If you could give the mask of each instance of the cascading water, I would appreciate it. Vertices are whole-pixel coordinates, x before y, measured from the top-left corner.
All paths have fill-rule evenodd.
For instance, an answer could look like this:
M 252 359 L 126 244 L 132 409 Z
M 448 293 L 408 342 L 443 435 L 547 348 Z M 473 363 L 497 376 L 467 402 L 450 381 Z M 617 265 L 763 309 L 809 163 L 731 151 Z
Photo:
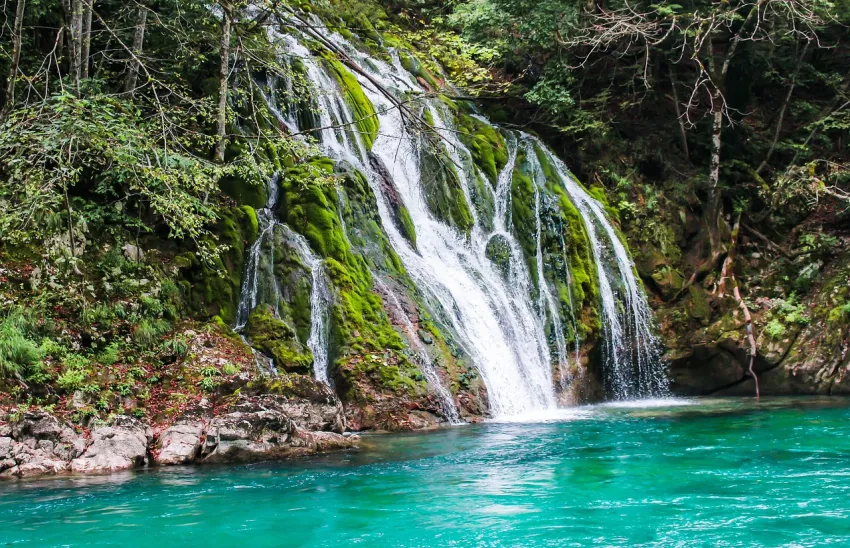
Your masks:
M 274 240 L 270 237 L 278 223 L 274 215 L 274 209 L 278 200 L 278 176 L 273 176 L 267 185 L 268 196 L 266 207 L 257 211 L 258 223 L 258 237 L 249 250 L 245 271 L 242 281 L 238 306 L 235 330 L 240 333 L 247 324 L 251 311 L 260 303 L 270 304 L 276 312 L 281 298 L 280 292 L 274 272 L 274 250 L 264 252 L 264 246 L 273 244 Z
M 417 286 L 439 303 L 448 316 L 448 321 L 479 370 L 488 389 L 491 412 L 496 416 L 506 416 L 555 407 L 548 350 L 543 331 L 527 292 L 527 273 L 517 246 L 512 245 L 511 271 L 519 277 L 525 273 L 525 284 L 506 281 L 485 254 L 486 238 L 478 222 L 473 226 L 469 239 L 452 227 L 433 217 L 426 204 L 419 162 L 420 138 L 408 129 L 399 111 L 372 84 L 370 79 L 361 76 L 360 83 L 378 113 L 381 130 L 371 150 L 385 165 L 416 229 L 417 245 L 415 250 L 395 227 L 386 200 L 378 200 L 381 220 L 393 246 Z M 362 65 L 373 78 L 389 89 L 411 92 L 418 90 L 412 76 L 380 61 L 372 60 Z M 438 108 L 431 111 L 437 128 L 444 128 L 442 137 L 450 143 L 449 152 L 454 162 L 461 165 L 471 155 L 456 139 Z M 383 197 L 380 182 L 369 166 L 360 164 L 375 194 Z M 334 36 L 348 52 L 351 46 Z M 505 238 L 514 245 L 513 236 L 505 231 Z M 509 169 L 503 176 L 510 179 Z
M 558 353 L 558 364 L 560 375 L 561 388 L 565 388 L 569 374 L 567 369 L 568 365 L 568 350 L 558 307 L 545 279 L 542 247 L 541 190 L 544 185 L 542 180 L 543 176 L 542 172 L 536 164 L 532 172 L 532 178 L 535 185 L 535 219 L 536 241 L 535 258 L 538 276 L 538 309 L 544 322 L 546 312 L 550 315 Z M 534 153 L 533 148 L 526 141 L 525 145 L 526 157 L 530 156 Z M 576 355 L 578 359 L 579 346 L 576 342 Z M 571 295 L 569 305 L 572 311 L 573 305 Z M 574 332 L 577 332 L 577 326 L 573 323 Z
M 308 243 L 303 236 L 284 226 L 287 236 L 287 241 L 291 243 L 310 269 L 312 282 L 310 300 L 311 307 L 310 326 L 310 333 L 306 344 L 313 356 L 313 362 L 314 378 L 326 384 L 330 384 L 328 372 L 328 345 L 331 296 L 329 285 L 323 266 L 323 260 L 312 252 Z
M 237 311 L 235 330 L 240 333 L 247 325 L 252 310 L 261 303 L 270 305 L 279 318 L 282 296 L 275 271 L 275 231 L 282 231 L 287 243 L 293 247 L 311 271 L 311 297 L 310 334 L 306 344 L 312 353 L 314 376 L 316 380 L 329 384 L 328 369 L 328 340 L 331 293 L 324 270 L 322 259 L 315 255 L 304 238 L 276 220 L 274 210 L 277 204 L 279 178 L 275 175 L 268 184 L 268 198 L 266 206 L 257 212 L 259 230 L 257 239 L 249 251 L 242 283 Z M 276 372 L 273 360 L 255 352 L 258 367 L 265 372 Z
M 523 133 L 501 130 L 508 145 L 508 161 L 495 180 L 495 191 L 484 185 L 495 208 L 491 218 L 482 219 L 472 200 L 474 178 L 484 176 L 473 163 L 473 155 L 458 138 L 450 114 L 440 101 L 422 100 L 454 167 L 473 220 L 467 234 L 436 218 L 429 208 L 421 165 L 422 148 L 435 145 L 410 128 L 397 104 L 386 97 L 387 90 L 399 98 L 421 93 L 421 88 L 393 53 L 392 64 L 366 56 L 338 34 L 330 33 L 317 22 L 311 29 L 346 54 L 361 69 L 354 74 L 375 109 L 381 130 L 368 152 L 339 86 L 307 48 L 291 35 L 272 33 L 287 55 L 300 57 L 317 108 L 314 128 L 325 154 L 362 172 L 376 197 L 382 227 L 412 280 L 429 302 L 439 306 L 442 317 L 480 373 L 488 391 L 491 414 L 499 417 L 555 408 L 551 356 L 546 334 L 547 320 L 551 323 L 562 383 L 570 357 L 558 305 L 544 277 L 541 212 L 545 177 L 534 150 L 538 147 L 557 170 L 559 181 L 582 216 L 594 252 L 602 304 L 606 362 L 612 395 L 619 398 L 662 394 L 665 386 L 663 373 L 657 366 L 657 343 L 651 331 L 651 314 L 625 248 L 600 205 L 570 177 L 568 170 L 541 142 Z M 534 210 L 536 225 L 536 295 L 522 249 L 511 227 L 511 190 L 517 156 L 521 147 L 530 165 L 534 184 Z M 416 229 L 415 247 L 397 228 L 385 188 L 389 182 Z M 433 390 L 441 397 L 447 418 L 458 416 L 454 401 L 424 355 L 422 369 Z M 243 301 L 248 312 L 258 303 L 256 273 L 264 262 L 254 254 L 257 243 L 251 251 Z M 507 267 L 500 269 L 487 255 L 488 245 L 497 239 L 507 252 Z M 328 346 L 312 329 L 309 344 L 317 361 L 328 357 L 315 349 Z M 310 252 L 314 291 L 326 291 L 316 278 L 322 262 Z M 288 127 L 298 123 L 296 116 L 273 109 Z M 570 292 L 571 327 L 576 331 L 577 324 Z M 389 305 L 400 308 L 397 297 L 387 290 Z M 238 325 L 248 319 L 240 304 Z M 575 361 L 579 361 L 578 336 L 575 332 Z M 270 228 L 261 220 L 261 240 Z M 314 316 L 323 299 L 312 300 Z M 416 347 L 415 333 L 410 333 L 411 344 Z M 326 324 L 312 321 L 313 327 Z
M 443 412 L 447 420 L 454 425 L 462 423 L 458 410 L 450 391 L 446 389 L 439 377 L 424 346 L 420 340 L 412 321 L 400 302 L 398 297 L 393 290 L 377 277 L 376 283 L 391 305 L 400 319 L 410 342 L 418 356 L 421 370 L 440 401 Z
M 668 382 L 659 358 L 659 343 L 652 331 L 652 314 L 635 272 L 635 268 L 618 234 L 605 215 L 601 204 L 595 200 L 576 182 L 563 162 L 548 150 L 539 140 L 526 136 L 536 144 L 556 170 L 560 182 L 581 214 L 589 238 L 592 244 L 602 301 L 605 361 L 608 372 L 607 384 L 610 392 L 618 399 L 667 395 Z M 533 161 L 537 161 L 535 155 L 530 155 Z

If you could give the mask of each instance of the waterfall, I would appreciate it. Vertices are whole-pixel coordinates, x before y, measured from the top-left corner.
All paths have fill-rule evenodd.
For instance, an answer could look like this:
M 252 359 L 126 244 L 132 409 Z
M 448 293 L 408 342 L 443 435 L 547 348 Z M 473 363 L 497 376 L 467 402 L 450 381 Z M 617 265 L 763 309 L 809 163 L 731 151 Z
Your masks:
M 284 226 L 288 242 L 292 244 L 300 256 L 307 264 L 311 273 L 311 289 L 310 302 L 311 306 L 310 325 L 310 333 L 306 344 L 313 356 L 313 367 L 315 379 L 326 384 L 330 384 L 328 372 L 328 340 L 329 336 L 331 295 L 327 278 L 323 265 L 323 260 L 312 252 L 308 243 L 303 236 Z
M 420 172 L 423 148 L 435 145 L 406 125 L 403 113 L 385 96 L 387 90 L 401 98 L 422 92 L 414 77 L 404 69 L 393 51 L 389 62 L 370 57 L 316 21 L 313 29 L 346 53 L 362 70 L 352 72 L 375 109 L 380 129 L 370 152 L 358 132 L 353 115 L 337 82 L 296 37 L 268 30 L 287 56 L 299 57 L 316 106 L 314 131 L 325 154 L 362 172 L 376 198 L 381 225 L 406 271 L 428 303 L 434 303 L 487 387 L 491 415 L 500 417 L 556 408 L 552 371 L 553 360 L 546 334 L 548 321 L 554 338 L 555 364 L 564 383 L 570 358 L 559 305 L 544 275 L 542 211 L 546 179 L 534 149 L 539 148 L 556 171 L 560 183 L 583 218 L 596 265 L 604 330 L 604 358 L 610 392 L 618 399 L 664 394 L 665 380 L 658 363 L 658 343 L 652 332 L 652 317 L 632 263 L 622 242 L 599 204 L 571 177 L 567 168 L 537 139 L 520 132 L 499 129 L 508 145 L 508 162 L 498 174 L 494 190 L 488 188 L 495 207 L 491 218 L 484 219 L 472 200 L 474 178 L 480 177 L 471 152 L 458 138 L 452 115 L 440 100 L 421 100 L 450 161 L 456 166 L 462 197 L 468 206 L 473 225 L 464 232 L 437 218 L 429 208 L 425 193 L 427 173 Z M 534 181 L 535 253 L 536 280 L 532 281 L 525 255 L 512 226 L 511 192 L 519 150 L 524 150 Z M 304 240 L 299 250 L 312 272 L 310 348 L 314 355 L 316 377 L 327 381 L 327 329 L 330 291 L 321 264 Z M 388 306 L 399 312 L 414 350 L 420 355 L 422 372 L 443 404 L 447 419 L 456 420 L 457 413 L 451 393 L 443 386 L 396 295 L 375 275 L 376 284 L 386 291 Z M 261 242 L 276 222 L 261 215 L 261 236 L 250 252 L 236 326 L 243 326 L 249 312 L 258 303 L 258 273 L 262 270 Z M 397 227 L 386 185 L 393 187 L 395 199 L 406 208 L 417 235 L 415 248 Z M 507 268 L 499 268 L 487 255 L 488 244 L 496 241 L 507 251 Z M 575 361 L 580 357 L 572 290 L 568 288 L 571 326 L 575 334 Z M 282 113 L 271 105 L 287 128 L 300 122 L 290 111 Z M 571 283 L 565 243 L 561 234 L 567 280 Z M 476 116 L 479 121 L 490 124 L 484 117 Z
M 460 416 L 450 391 L 443 385 L 423 344 L 420 339 L 411 319 L 401 304 L 398 297 L 392 289 L 379 278 L 375 277 L 376 284 L 381 290 L 402 321 L 404 330 L 408 334 L 408 339 L 419 357 L 419 363 L 424 376 L 440 401 L 443 412 L 447 420 L 452 424 L 462 424 Z
M 652 314 L 628 253 L 617 232 L 607 218 L 601 204 L 595 200 L 576 182 L 563 162 L 538 140 L 528 137 L 543 151 L 549 163 L 556 168 L 559 180 L 581 215 L 592 246 L 596 266 L 602 304 L 605 364 L 608 369 L 606 383 L 610 392 L 618 399 L 667 395 L 668 382 L 660 361 L 659 352 L 660 344 L 652 330 Z
M 485 254 L 488 236 L 476 221 L 469 238 L 434 217 L 426 205 L 419 163 L 421 139 L 407 128 L 401 114 L 373 84 L 370 79 L 357 74 L 361 85 L 378 113 L 381 130 L 371 150 L 385 165 L 416 229 L 418 248 L 414 249 L 396 228 L 377 174 L 363 162 L 353 162 L 365 175 L 376 195 L 383 226 L 408 273 L 419 288 L 437 302 L 446 313 L 448 322 L 477 367 L 487 387 L 491 412 L 496 416 L 506 416 L 555 407 L 548 347 L 540 320 L 528 295 L 528 276 L 520 250 L 512 234 L 501 230 L 511 249 L 511 280 L 505 280 Z M 400 93 L 417 91 L 418 87 L 411 75 L 381 61 L 370 59 L 362 68 L 383 85 Z M 451 144 L 448 151 L 453 161 L 461 166 L 471 155 L 457 139 L 441 109 L 432 106 L 430 111 L 436 127 L 441 129 L 442 137 Z M 337 44 L 356 58 L 360 54 L 339 36 L 332 35 Z M 508 189 L 513 167 L 507 166 L 500 177 Z M 503 202 L 500 226 L 504 226 L 506 198 Z M 358 157 L 357 150 L 344 155 L 350 159 Z M 468 188 L 464 188 L 464 195 L 469 196 Z
M 251 312 L 258 304 L 263 303 L 271 304 L 277 313 L 281 297 L 279 288 L 274 272 L 274 249 L 269 252 L 264 252 L 263 247 L 268 241 L 273 247 L 274 239 L 270 237 L 278 223 L 274 214 L 274 209 L 277 204 L 279 191 L 278 185 L 279 179 L 276 174 L 267 184 L 268 198 L 265 207 L 257 211 L 258 223 L 258 237 L 249 250 L 245 271 L 242 281 L 237 311 L 235 330 L 240 333 L 245 327 Z
M 541 202 L 540 173 L 539 168 L 534 170 L 533 174 L 535 185 L 535 229 L 536 249 L 535 258 L 538 277 L 538 306 L 541 316 L 541 321 L 545 321 L 546 311 L 552 319 L 552 329 L 554 333 L 558 355 L 558 366 L 560 370 L 561 387 L 565 389 L 565 380 L 568 374 L 567 368 L 568 364 L 568 354 L 566 342 L 558 308 L 545 279 L 543 254 L 541 241 L 542 237 L 542 227 L 540 211 Z M 569 305 L 572 307 L 571 298 Z
M 251 313 L 257 305 L 262 303 L 271 305 L 276 316 L 280 317 L 280 304 L 282 297 L 278 281 L 274 271 L 275 241 L 274 232 L 281 229 L 285 235 L 287 243 L 293 247 L 311 271 L 311 303 L 310 334 L 306 344 L 313 356 L 314 378 L 329 385 L 328 366 L 328 345 L 331 292 L 324 270 L 322 259 L 315 255 L 304 238 L 276 219 L 274 209 L 277 204 L 279 191 L 279 178 L 276 174 L 268 183 L 268 199 L 265 207 L 258 211 L 258 237 L 249 250 L 238 303 L 235 330 L 241 333 L 246 326 Z M 255 360 L 260 370 L 269 373 L 277 373 L 272 359 L 255 352 Z

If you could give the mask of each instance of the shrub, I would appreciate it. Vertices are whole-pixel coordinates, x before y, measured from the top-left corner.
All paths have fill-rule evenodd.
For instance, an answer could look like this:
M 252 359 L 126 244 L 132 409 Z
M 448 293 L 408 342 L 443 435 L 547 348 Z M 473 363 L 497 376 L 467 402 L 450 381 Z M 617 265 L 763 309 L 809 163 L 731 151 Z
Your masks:
M 19 376 L 39 364 L 43 356 L 41 347 L 28 337 L 27 332 L 32 326 L 21 310 L 14 310 L 0 321 L 0 378 Z
M 170 329 L 170 325 L 167 321 L 160 319 L 143 319 L 135 327 L 132 334 L 133 341 L 139 346 L 143 348 L 150 348 L 154 346 L 161 336 L 162 336 Z

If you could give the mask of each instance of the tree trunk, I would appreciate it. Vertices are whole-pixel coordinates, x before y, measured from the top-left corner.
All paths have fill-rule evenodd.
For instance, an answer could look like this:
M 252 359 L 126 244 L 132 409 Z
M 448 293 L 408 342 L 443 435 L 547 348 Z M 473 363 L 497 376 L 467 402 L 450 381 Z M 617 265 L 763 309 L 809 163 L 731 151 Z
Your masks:
M 687 131 L 685 123 L 685 120 L 681 111 L 681 107 L 677 87 L 677 83 L 673 67 L 670 67 L 670 77 L 673 96 L 676 114 L 679 126 L 682 144 L 682 149 L 685 159 L 689 161 L 689 149 L 687 139 Z
M 82 78 L 85 79 L 89 78 L 90 74 L 91 33 L 92 25 L 93 7 L 95 0 L 83 0 L 84 4 L 81 57 L 82 71 Z
M 72 0 L 72 15 L 71 22 L 74 53 L 72 59 L 72 69 L 71 67 L 73 82 L 78 94 L 80 93 L 80 81 L 82 74 L 82 40 L 83 18 L 83 0 Z
M 232 21 L 232 8 L 229 2 L 222 2 L 221 5 L 223 10 L 222 27 L 222 32 L 220 46 L 220 56 L 221 54 L 219 81 L 219 98 L 217 128 L 218 141 L 216 148 L 216 159 L 220 162 L 224 162 L 226 145 L 226 136 L 228 88 L 231 33 Z
M 128 73 L 125 81 L 124 88 L 125 93 L 133 94 L 137 85 L 138 75 L 140 68 L 140 61 L 144 45 L 144 38 L 146 30 L 147 10 L 147 6 L 141 1 L 138 6 L 136 23 L 132 47 L 133 57 L 130 62 Z
M 76 5 L 79 0 L 62 0 L 63 14 L 64 14 L 65 42 L 68 60 L 68 72 L 71 77 L 73 87 L 77 95 L 79 95 L 79 73 L 75 73 L 75 69 L 79 66 L 76 56 L 78 50 L 76 46 L 78 35 L 76 34 L 75 21 L 75 11 Z
M 715 87 L 712 97 L 712 130 L 710 150 L 709 181 L 708 201 L 706 211 L 706 220 L 711 251 L 711 255 L 714 256 L 721 251 L 720 220 L 721 215 L 720 206 L 719 173 L 721 158 L 723 118 L 724 112 L 723 103 L 724 99 L 721 86 L 727 65 L 725 62 L 723 75 L 719 74 L 715 69 L 714 50 L 712 42 L 708 39 L 708 64 Z
M 724 92 L 725 88 L 725 79 L 728 73 L 731 61 L 734 57 L 740 44 L 752 21 L 760 17 L 761 8 L 767 0 L 758 0 L 757 4 L 749 11 L 746 18 L 730 41 L 720 70 L 717 70 L 714 45 L 711 37 L 707 40 L 709 72 L 714 86 L 714 91 L 712 95 L 712 134 L 710 151 L 709 190 L 709 202 L 706 212 L 706 216 L 712 260 L 724 253 L 721 240 L 720 227 L 722 220 L 721 194 L 719 184 L 719 172 L 721 157 L 723 118 L 727 111 Z
M 4 120 L 14 106 L 16 81 L 19 67 L 22 41 L 22 28 L 25 9 L 25 0 L 18 0 L 16 8 L 13 33 L 12 38 L 13 44 L 11 62 L 5 96 L 5 105 L 0 114 L 0 121 Z

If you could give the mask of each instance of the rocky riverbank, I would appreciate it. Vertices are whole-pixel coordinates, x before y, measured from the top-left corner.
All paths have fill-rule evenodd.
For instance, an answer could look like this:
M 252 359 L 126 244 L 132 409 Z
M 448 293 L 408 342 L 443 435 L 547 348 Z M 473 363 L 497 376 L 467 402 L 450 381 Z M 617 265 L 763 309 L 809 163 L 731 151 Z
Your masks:
M 168 424 L 155 426 L 126 415 L 119 415 L 86 428 L 77 428 L 44 410 L 13 412 L 0 417 L 0 478 L 41 476 L 68 473 L 106 473 L 137 468 L 186 464 L 239 463 L 281 459 L 357 447 L 359 437 L 345 433 L 345 417 L 341 404 L 331 390 L 325 389 L 321 399 L 268 394 L 257 396 L 235 396 L 229 403 L 219 406 L 203 400 Z

